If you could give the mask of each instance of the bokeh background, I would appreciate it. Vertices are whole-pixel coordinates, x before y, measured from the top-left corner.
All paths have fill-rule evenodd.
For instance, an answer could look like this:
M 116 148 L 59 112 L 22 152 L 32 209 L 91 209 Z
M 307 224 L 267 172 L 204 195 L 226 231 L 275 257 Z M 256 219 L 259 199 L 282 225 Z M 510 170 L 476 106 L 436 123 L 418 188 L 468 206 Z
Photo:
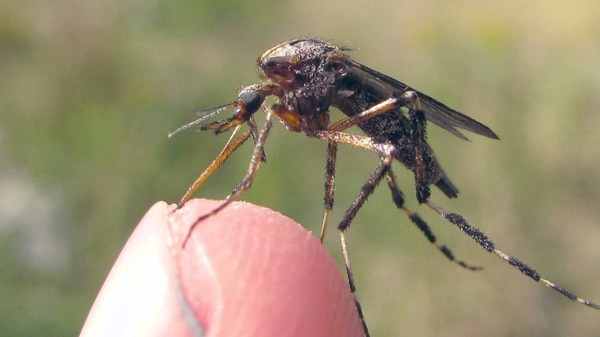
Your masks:
M 291 37 L 320 37 L 355 48 L 352 58 L 409 84 L 492 127 L 502 139 L 498 142 L 472 135 L 467 143 L 431 125 L 428 138 L 449 175 L 462 191 L 458 199 L 448 200 L 436 189 L 431 200 L 461 214 L 495 240 L 500 249 L 523 259 L 549 278 L 583 296 L 600 302 L 600 21 L 600 6 L 597 1 L 348 1 L 274 1 L 208 0 L 148 1 L 35 0 L 31 1 L 4 1 L 0 6 L 0 334 L 4 336 L 76 336 L 108 271 L 135 224 L 155 201 L 175 202 L 222 148 L 228 136 L 188 131 L 168 140 L 167 133 L 193 119 L 195 111 L 235 100 L 237 87 L 257 82 L 255 58 L 266 49 Z M 358 290 L 373 336 L 600 336 L 600 314 L 538 285 L 486 252 L 431 211 L 415 204 L 412 174 L 395 165 L 410 205 L 429 221 L 441 241 L 452 247 L 457 256 L 486 269 L 472 273 L 447 262 L 391 203 L 386 187 L 378 189 L 356 218 L 348 235 Z M 325 143 L 289 132 L 277 123 L 266 148 L 268 159 L 244 199 L 280 211 L 318 233 L 322 212 Z M 335 220 L 339 218 L 378 161 L 374 154 L 344 147 L 339 152 Z M 246 169 L 252 147 L 248 143 L 200 189 L 198 196 L 222 199 L 237 183 Z M 339 261 L 340 253 L 336 232 L 331 230 L 325 244 Z

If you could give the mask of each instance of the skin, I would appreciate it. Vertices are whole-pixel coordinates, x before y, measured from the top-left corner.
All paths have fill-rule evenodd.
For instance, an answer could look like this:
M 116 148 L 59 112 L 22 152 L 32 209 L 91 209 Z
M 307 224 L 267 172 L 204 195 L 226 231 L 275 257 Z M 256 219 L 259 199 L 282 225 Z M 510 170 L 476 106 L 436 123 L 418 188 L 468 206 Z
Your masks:
M 314 236 L 298 224 L 274 211 L 246 203 L 236 202 L 196 226 L 186 244 L 182 244 L 190 226 L 198 216 L 206 213 L 218 205 L 219 201 L 193 200 L 174 213 L 172 207 L 163 202 L 156 203 L 142 219 L 129 239 L 106 280 L 88 316 L 80 336 L 329 336 L 363 336 L 362 328 L 346 281 L 339 268 Z

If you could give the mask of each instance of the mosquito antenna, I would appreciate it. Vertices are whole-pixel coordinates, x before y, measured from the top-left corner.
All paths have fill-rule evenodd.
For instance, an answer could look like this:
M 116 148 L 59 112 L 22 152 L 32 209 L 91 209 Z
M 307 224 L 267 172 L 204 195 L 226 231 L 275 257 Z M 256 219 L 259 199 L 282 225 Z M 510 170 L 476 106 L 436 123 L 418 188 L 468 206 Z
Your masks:
M 176 134 L 189 128 L 199 124 L 208 119 L 216 115 L 236 103 L 234 102 L 208 109 L 197 112 L 199 118 L 182 126 L 175 130 L 169 133 L 168 136 L 170 138 Z

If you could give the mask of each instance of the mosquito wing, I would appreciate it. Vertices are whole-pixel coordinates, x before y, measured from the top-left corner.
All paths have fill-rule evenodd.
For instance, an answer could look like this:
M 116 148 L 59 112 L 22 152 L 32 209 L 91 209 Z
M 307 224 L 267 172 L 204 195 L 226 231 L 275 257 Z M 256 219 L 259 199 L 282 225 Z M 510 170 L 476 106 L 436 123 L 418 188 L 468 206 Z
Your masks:
M 348 71 L 360 79 L 366 84 L 370 86 L 385 97 L 390 97 L 395 94 L 409 90 L 416 92 L 420 98 L 421 105 L 427 119 L 437 125 L 445 129 L 459 138 L 468 140 L 457 128 L 463 129 L 480 135 L 494 139 L 499 139 L 497 135 L 487 126 L 451 108 L 429 96 L 419 91 L 414 89 L 403 83 L 388 76 L 354 61 L 352 61 Z

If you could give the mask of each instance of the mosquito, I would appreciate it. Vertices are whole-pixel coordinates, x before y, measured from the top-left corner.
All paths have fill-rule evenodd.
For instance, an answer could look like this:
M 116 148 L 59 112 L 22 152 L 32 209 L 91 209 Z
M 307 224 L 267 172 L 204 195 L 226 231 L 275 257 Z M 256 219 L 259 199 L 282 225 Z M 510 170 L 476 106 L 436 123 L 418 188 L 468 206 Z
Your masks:
M 390 77 L 354 61 L 346 54 L 350 49 L 338 46 L 322 40 L 302 38 L 284 42 L 265 51 L 257 60 L 262 79 L 260 83 L 243 87 L 234 102 L 199 112 L 199 118 L 170 133 L 168 137 L 198 124 L 201 131 L 213 131 L 216 135 L 233 129 L 232 134 L 221 152 L 188 189 L 177 205 L 181 208 L 192 196 L 204 181 L 217 169 L 244 143 L 252 136 L 254 147 L 247 172 L 241 181 L 218 207 L 198 218 L 190 228 L 188 237 L 198 223 L 220 211 L 250 188 L 258 169 L 265 160 L 265 144 L 275 118 L 289 130 L 327 141 L 327 149 L 325 177 L 324 214 L 321 226 L 320 239 L 322 243 L 325 236 L 330 212 L 334 206 L 335 173 L 338 145 L 342 144 L 364 149 L 379 154 L 379 162 L 337 224 L 348 282 L 366 337 L 369 333 L 356 291 L 345 235 L 354 217 L 381 181 L 385 179 L 395 206 L 406 214 L 432 244 L 448 259 L 467 269 L 474 270 L 481 269 L 456 258 L 448 247 L 440 243 L 427 223 L 415 212 L 405 206 L 405 197 L 398 185 L 391 164 L 397 160 L 414 173 L 416 200 L 430 208 L 470 237 L 486 251 L 493 254 L 530 278 L 571 299 L 594 309 L 600 310 L 599 304 L 578 297 L 570 291 L 543 277 L 533 268 L 516 258 L 500 251 L 484 233 L 469 224 L 463 216 L 446 210 L 429 200 L 431 193 L 430 188 L 433 184 L 449 198 L 456 198 L 459 192 L 440 165 L 426 139 L 427 121 L 432 122 L 460 138 L 466 140 L 460 129 L 493 139 L 500 139 L 489 127 Z M 233 116 L 220 121 L 203 123 L 228 108 L 233 108 Z M 253 116 L 261 108 L 266 114 L 265 122 L 259 130 Z M 330 121 L 330 107 L 338 108 L 345 116 L 339 120 Z M 364 134 L 347 133 L 351 127 L 358 127 Z M 276 99 L 271 105 L 265 101 L 270 95 Z M 244 124 L 248 128 L 242 132 Z

